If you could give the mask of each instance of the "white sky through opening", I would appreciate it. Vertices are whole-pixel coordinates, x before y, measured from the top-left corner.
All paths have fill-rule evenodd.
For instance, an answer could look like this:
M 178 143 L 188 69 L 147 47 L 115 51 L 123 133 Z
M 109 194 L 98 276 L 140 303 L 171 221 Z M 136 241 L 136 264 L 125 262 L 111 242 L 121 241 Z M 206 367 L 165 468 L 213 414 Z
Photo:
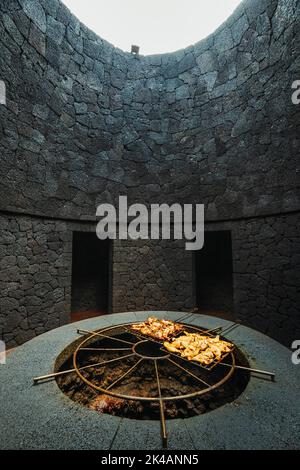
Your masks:
M 206 37 L 217 29 L 230 15 L 242 0 L 114 0 L 63 0 L 66 6 L 74 13 L 77 18 L 101 37 L 124 51 L 130 51 L 131 45 L 135 44 L 140 46 L 140 53 L 144 55 L 171 52 L 191 45 Z

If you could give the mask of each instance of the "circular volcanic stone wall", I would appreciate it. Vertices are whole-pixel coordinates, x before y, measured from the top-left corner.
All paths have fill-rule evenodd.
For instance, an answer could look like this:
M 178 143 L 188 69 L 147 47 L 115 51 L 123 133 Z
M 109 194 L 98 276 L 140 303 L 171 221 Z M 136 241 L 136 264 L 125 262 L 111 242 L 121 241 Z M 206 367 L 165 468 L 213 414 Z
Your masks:
M 244 0 L 233 14 L 214 34 L 194 45 L 172 54 L 138 57 L 115 48 L 79 22 L 59 0 L 14 0 L 1 2 L 0 35 L 1 46 L 0 77 L 6 84 L 6 106 L 0 105 L 0 150 L 1 154 L 0 217 L 1 230 L 0 301 L 0 321 L 1 335 L 9 345 L 19 344 L 38 334 L 68 322 L 70 314 L 72 231 L 95 230 L 95 212 L 98 204 L 118 201 L 119 195 L 127 195 L 130 203 L 204 203 L 206 208 L 206 227 L 212 230 L 231 230 L 233 246 L 234 308 L 236 317 L 287 344 L 299 333 L 299 191 L 299 108 L 291 102 L 293 80 L 299 79 L 299 2 L 295 0 Z M 114 244 L 111 311 L 118 311 L 148 308 L 183 309 L 194 307 L 192 254 L 184 251 L 179 243 L 131 242 Z
M 299 5 L 298 0 L 244 0 L 232 16 L 212 35 L 193 46 L 171 54 L 137 57 L 115 48 L 86 28 L 57 0 L 15 0 L 2 3 L 1 37 L 3 54 L 0 76 L 7 84 L 7 107 L 0 107 L 3 132 L 1 147 L 5 157 L 2 167 L 1 209 L 71 219 L 94 218 L 96 205 L 104 201 L 118 201 L 119 194 L 126 194 L 132 202 L 201 202 L 207 206 L 207 220 L 215 220 L 270 214 L 300 209 L 295 189 L 299 132 L 298 108 L 291 103 L 292 83 L 296 78 L 299 43 L 298 25 Z

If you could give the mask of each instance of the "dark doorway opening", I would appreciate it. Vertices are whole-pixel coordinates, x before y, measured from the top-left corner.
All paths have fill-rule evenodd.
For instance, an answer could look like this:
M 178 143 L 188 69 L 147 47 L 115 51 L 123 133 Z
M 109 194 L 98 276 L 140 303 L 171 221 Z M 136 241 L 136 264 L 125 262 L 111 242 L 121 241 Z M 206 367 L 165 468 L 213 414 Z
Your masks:
M 205 236 L 204 247 L 200 250 L 195 252 L 195 273 L 196 305 L 199 311 L 203 311 L 212 312 L 221 317 L 223 313 L 226 318 L 233 318 L 233 273 L 232 250 L 231 231 L 206 231 Z
M 111 285 L 110 281 L 111 271 L 110 267 L 111 253 L 111 244 L 110 240 L 99 240 L 95 233 L 91 232 L 73 232 L 72 271 L 71 311 L 71 320 L 76 321 L 110 312 L 110 293 Z

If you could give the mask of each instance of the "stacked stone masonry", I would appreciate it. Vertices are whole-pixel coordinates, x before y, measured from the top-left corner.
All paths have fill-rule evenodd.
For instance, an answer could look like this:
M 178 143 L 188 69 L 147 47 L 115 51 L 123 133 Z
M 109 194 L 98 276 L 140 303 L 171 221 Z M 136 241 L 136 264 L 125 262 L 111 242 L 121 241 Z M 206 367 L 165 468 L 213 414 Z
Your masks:
M 1 159 L 0 200 L 1 222 L 0 253 L 0 325 L 2 337 L 11 345 L 20 344 L 31 337 L 70 321 L 72 230 L 95 230 L 95 208 L 102 202 L 117 203 L 119 195 L 127 195 L 130 203 L 205 203 L 207 230 L 226 229 L 232 231 L 235 317 L 287 344 L 300 335 L 299 292 L 299 171 L 300 107 L 292 104 L 292 82 L 299 79 L 300 61 L 300 2 L 296 0 L 244 0 L 230 18 L 213 34 L 201 42 L 172 54 L 138 57 L 115 48 L 79 22 L 59 0 L 2 0 L 0 7 L 0 79 L 6 83 L 7 105 L 0 105 L 0 151 Z M 195 307 L 192 255 L 178 242 L 114 242 L 113 256 L 112 311 L 122 311 L 147 308 L 184 310 Z

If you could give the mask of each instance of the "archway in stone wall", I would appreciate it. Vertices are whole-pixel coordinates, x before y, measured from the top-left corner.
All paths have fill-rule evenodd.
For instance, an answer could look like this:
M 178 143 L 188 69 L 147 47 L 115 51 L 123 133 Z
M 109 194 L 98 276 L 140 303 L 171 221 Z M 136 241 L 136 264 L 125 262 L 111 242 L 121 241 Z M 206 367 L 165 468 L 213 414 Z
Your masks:
M 196 305 L 199 311 L 205 311 L 224 316 L 229 319 L 234 320 L 233 287 L 233 269 L 232 250 L 231 231 L 209 231 L 205 233 L 205 241 L 203 249 L 195 252 L 194 259 L 194 281 L 196 296 Z
M 111 264 L 111 244 L 109 240 L 99 240 L 95 233 L 85 232 L 73 232 L 72 260 L 72 278 L 71 301 L 71 320 L 78 320 L 108 313 L 110 309 L 111 287 L 110 277 L 111 273 L 110 262 Z

